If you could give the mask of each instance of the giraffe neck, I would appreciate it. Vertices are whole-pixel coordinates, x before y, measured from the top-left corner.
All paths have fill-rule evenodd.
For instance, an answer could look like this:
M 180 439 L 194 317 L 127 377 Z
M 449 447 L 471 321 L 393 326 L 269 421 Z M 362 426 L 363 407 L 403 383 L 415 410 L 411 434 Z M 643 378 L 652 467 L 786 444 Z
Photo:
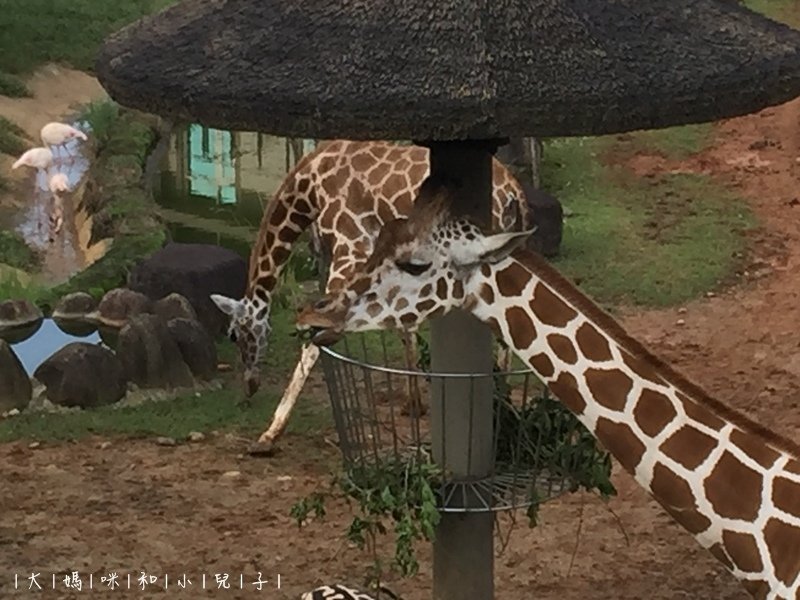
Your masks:
M 729 569 L 755 598 L 800 599 L 800 448 L 763 428 L 712 398 L 648 352 L 608 316 L 538 256 L 520 250 L 511 257 L 493 266 L 486 265 L 469 281 L 468 307 L 504 339 L 635 479 L 666 509 L 669 514 Z
M 312 152 L 303 157 L 288 174 L 262 217 L 258 239 L 252 250 L 247 295 L 251 300 L 259 300 L 268 305 L 294 242 L 312 223 L 316 224 L 323 253 L 330 253 L 332 261 L 330 276 L 333 286 L 342 285 L 353 269 L 356 257 L 369 255 L 368 249 L 381 224 L 411 212 L 415 193 L 427 175 L 429 167 L 429 154 L 426 148 L 380 141 L 372 142 L 336 140 L 322 143 Z M 496 229 L 526 228 L 531 217 L 523 189 L 507 168 L 494 158 L 492 165 L 493 173 L 493 224 Z
M 251 252 L 248 285 L 245 297 L 270 305 L 272 294 L 278 283 L 281 272 L 290 256 L 293 244 L 308 227 L 312 224 L 319 214 L 318 199 L 315 186 L 319 177 L 319 158 L 328 145 L 322 145 L 313 152 L 303 157 L 287 175 L 266 209 L 261 221 L 258 238 Z

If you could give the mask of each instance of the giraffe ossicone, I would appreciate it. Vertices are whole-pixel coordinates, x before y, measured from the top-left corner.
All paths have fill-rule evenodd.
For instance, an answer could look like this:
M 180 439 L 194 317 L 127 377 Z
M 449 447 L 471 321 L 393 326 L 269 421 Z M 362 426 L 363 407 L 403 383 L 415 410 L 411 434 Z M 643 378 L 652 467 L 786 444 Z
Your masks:
M 796 600 L 800 597 L 800 446 L 762 427 L 712 397 L 649 352 L 622 327 L 539 256 L 513 244 L 523 237 L 505 234 L 485 235 L 475 224 L 449 217 L 447 190 L 440 188 L 417 200 L 410 217 L 388 223 L 380 233 L 371 256 L 340 290 L 305 308 L 298 315 L 297 327 L 312 330 L 314 342 L 324 346 L 349 331 L 416 327 L 424 320 L 461 307 L 488 325 L 545 382 L 556 397 L 591 431 L 629 474 L 658 501 L 673 518 L 732 572 L 755 599 Z

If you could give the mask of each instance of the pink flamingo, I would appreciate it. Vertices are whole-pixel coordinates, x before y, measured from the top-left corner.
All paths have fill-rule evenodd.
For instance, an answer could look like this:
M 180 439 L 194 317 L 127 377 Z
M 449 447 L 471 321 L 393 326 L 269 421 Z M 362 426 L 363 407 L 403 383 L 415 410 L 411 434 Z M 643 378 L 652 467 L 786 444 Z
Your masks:
M 88 138 L 85 133 L 69 125 L 58 122 L 50 122 L 43 126 L 40 132 L 40 136 L 44 144 L 48 146 L 63 147 L 66 151 L 68 142 L 74 139 L 78 138 L 86 141 Z
M 43 147 L 37 147 L 29 150 L 22 154 L 12 166 L 12 169 L 16 169 L 21 166 L 26 166 L 34 168 L 41 171 L 47 171 L 53 162 L 53 153 L 49 148 Z

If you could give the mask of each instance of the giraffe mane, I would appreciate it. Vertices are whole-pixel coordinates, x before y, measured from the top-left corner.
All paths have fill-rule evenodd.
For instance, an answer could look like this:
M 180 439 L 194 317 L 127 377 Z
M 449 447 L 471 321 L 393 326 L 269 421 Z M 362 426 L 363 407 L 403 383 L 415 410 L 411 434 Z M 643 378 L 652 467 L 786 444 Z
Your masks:
M 648 364 L 659 374 L 690 394 L 693 400 L 705 405 L 719 416 L 745 431 L 762 437 L 776 448 L 792 454 L 795 458 L 800 459 L 800 445 L 754 421 L 742 413 L 711 396 L 697 384 L 693 382 L 674 368 L 650 352 L 645 346 L 630 335 L 616 320 L 603 310 L 543 258 L 532 252 L 522 249 L 514 252 L 511 256 L 544 280 L 581 312 L 601 327 L 617 343 L 637 358 Z
M 252 246 L 249 258 L 249 269 L 246 295 L 251 295 L 252 287 L 256 280 L 255 274 L 257 272 L 261 248 L 265 245 L 268 229 L 265 224 L 270 222 L 279 204 L 275 199 L 279 198 L 295 185 L 295 179 L 298 173 L 302 171 L 314 160 L 318 158 L 322 151 L 336 144 L 340 144 L 340 141 L 326 141 L 318 145 L 315 151 L 303 155 L 287 173 L 280 185 L 273 195 L 272 200 L 267 202 L 259 229 L 257 238 Z
M 402 217 L 386 222 L 380 230 L 374 244 L 373 250 L 364 267 L 368 272 L 379 265 L 383 260 L 392 255 L 396 247 L 405 244 L 410 244 L 432 230 L 438 224 L 448 218 L 449 213 L 448 209 L 453 194 L 446 188 L 439 188 L 429 192 L 421 191 L 415 203 L 414 211 L 410 217 Z

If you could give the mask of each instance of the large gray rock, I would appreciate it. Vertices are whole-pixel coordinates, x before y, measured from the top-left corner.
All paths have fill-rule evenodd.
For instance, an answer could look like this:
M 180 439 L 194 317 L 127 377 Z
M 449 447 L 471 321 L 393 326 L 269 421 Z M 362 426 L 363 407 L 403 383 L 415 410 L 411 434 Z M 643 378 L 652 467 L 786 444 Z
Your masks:
M 61 319 L 65 320 L 86 318 L 97 309 L 98 304 L 94 297 L 87 293 L 83 292 L 77 292 L 68 294 L 61 298 L 54 308 L 52 315 L 53 319 Z
M 65 406 L 76 406 L 87 408 L 111 404 L 124 397 L 127 387 L 122 365 L 113 352 L 99 345 L 82 342 L 74 342 L 65 346 L 43 362 L 34 373 L 34 377 L 46 387 L 46 397 L 53 403 Z
M 149 312 L 152 306 L 152 300 L 143 294 L 126 288 L 117 288 L 109 291 L 103 296 L 93 317 L 102 324 L 113 327 L 123 327 L 128 319 L 136 315 Z
M 0 412 L 5 412 L 14 409 L 22 409 L 30 402 L 32 394 L 32 384 L 22 364 L 8 343 L 0 338 Z
M 149 314 L 141 314 L 130 318 L 125 326 L 120 331 L 116 346 L 118 356 L 127 378 L 142 388 L 169 388 L 194 386 L 194 379 L 191 370 L 184 360 L 178 344 L 171 335 L 166 323 L 159 317 Z
M 28 300 L 22 299 L 11 299 L 0 302 L 0 329 L 7 329 L 22 327 L 33 324 L 43 319 L 43 313 L 37 306 Z
M 169 243 L 130 271 L 127 287 L 145 294 L 155 301 L 174 292 L 186 297 L 192 305 L 200 322 L 214 335 L 222 333 L 227 329 L 228 317 L 218 310 L 210 299 L 210 294 L 220 294 L 234 298 L 241 298 L 244 294 L 247 282 L 247 264 L 243 258 L 234 252 L 218 246 L 206 244 Z
M 176 318 L 168 321 L 167 326 L 170 334 L 177 344 L 179 348 L 184 361 L 189 367 L 195 377 L 206 380 L 210 379 L 216 374 L 217 366 L 217 353 L 214 341 L 205 328 L 197 321 L 192 319 Z
M 563 211 L 560 201 L 553 196 L 535 187 L 526 181 L 519 182 L 526 196 L 526 200 L 532 216 L 532 222 L 537 228 L 527 244 L 528 248 L 537 252 L 548 258 L 554 257 L 559 253 L 563 231 Z
M 165 322 L 174 319 L 185 319 L 196 320 L 197 316 L 195 311 L 191 304 L 186 298 L 176 293 L 172 293 L 153 303 L 151 312 L 162 318 Z

